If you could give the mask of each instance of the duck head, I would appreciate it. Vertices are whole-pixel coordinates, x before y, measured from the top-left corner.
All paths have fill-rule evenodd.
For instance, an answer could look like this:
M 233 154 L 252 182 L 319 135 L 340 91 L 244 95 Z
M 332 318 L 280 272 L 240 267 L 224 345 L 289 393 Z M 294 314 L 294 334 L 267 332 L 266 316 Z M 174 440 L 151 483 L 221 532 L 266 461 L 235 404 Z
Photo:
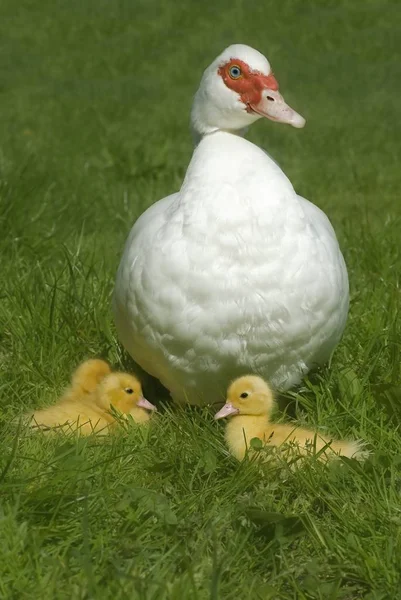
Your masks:
M 276 122 L 285 123 L 301 129 L 305 124 L 305 119 L 286 104 L 278 90 L 279 86 L 268 61 L 260 52 L 246 45 L 237 44 L 227 47 L 204 72 L 200 85 L 194 99 L 191 116 L 191 124 L 195 134 L 202 136 L 217 130 L 236 131 L 246 128 L 257 120 L 263 117 Z
M 269 416 L 272 411 L 274 404 L 274 398 L 272 390 L 264 380 L 258 376 L 248 375 L 235 380 L 228 389 L 227 394 L 226 403 L 220 411 L 215 416 L 216 420 L 230 416 L 238 415 Z

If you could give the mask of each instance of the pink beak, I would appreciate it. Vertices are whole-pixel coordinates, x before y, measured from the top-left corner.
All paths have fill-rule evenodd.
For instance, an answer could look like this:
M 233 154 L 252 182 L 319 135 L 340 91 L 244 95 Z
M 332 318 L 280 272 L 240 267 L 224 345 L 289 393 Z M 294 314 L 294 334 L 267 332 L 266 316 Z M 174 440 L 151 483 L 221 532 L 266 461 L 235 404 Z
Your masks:
M 256 104 L 248 103 L 251 110 L 261 116 L 277 122 L 289 124 L 297 128 L 303 128 L 306 122 L 304 118 L 290 107 L 284 100 L 284 99 L 278 91 L 270 89 L 263 89 L 261 96 L 261 100 Z
M 153 411 L 157 411 L 157 408 L 146 399 L 144 397 L 140 397 L 137 403 L 137 406 L 143 408 L 147 410 Z
M 216 413 L 214 417 L 215 419 L 216 420 L 227 417 L 227 416 L 234 415 L 239 413 L 239 410 L 236 408 L 230 403 L 226 403 L 222 408 L 221 410 Z

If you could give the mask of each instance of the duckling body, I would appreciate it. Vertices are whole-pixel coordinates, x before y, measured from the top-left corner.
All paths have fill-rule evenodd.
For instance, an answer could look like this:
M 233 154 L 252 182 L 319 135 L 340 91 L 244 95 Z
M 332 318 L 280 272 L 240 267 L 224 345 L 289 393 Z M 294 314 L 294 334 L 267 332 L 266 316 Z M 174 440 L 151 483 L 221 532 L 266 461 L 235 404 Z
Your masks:
M 115 421 L 111 415 L 107 415 L 105 411 L 100 409 L 92 404 L 92 398 L 89 402 L 68 400 L 64 399 L 55 405 L 39 411 L 36 411 L 33 416 L 33 421 L 38 428 L 44 430 L 56 429 L 66 431 L 70 431 L 74 429 L 79 429 L 81 435 L 87 435 L 97 432 L 107 433 L 106 428 Z
M 31 416 L 33 427 L 47 431 L 56 429 L 69 432 L 78 430 L 81 435 L 88 435 L 94 433 L 107 434 L 117 421 L 111 410 L 112 406 L 123 415 L 131 415 L 135 423 L 146 423 L 150 417 L 147 411 L 156 409 L 142 395 L 141 383 L 132 375 L 125 373 L 112 373 L 110 368 L 104 361 L 96 360 L 90 360 L 80 365 L 73 375 L 71 385 L 57 403 L 52 406 L 34 412 Z
M 233 416 L 226 427 L 225 439 L 231 454 L 240 461 L 244 458 L 251 441 L 254 437 L 260 439 L 265 445 L 293 449 L 295 453 L 306 455 L 321 452 L 325 447 L 323 459 L 327 459 L 329 455 L 333 456 L 340 455 L 350 457 L 357 457 L 360 450 L 359 442 L 352 441 L 337 441 L 328 436 L 323 437 L 318 432 L 290 425 L 271 423 L 267 417 L 243 416 Z
M 244 458 L 253 438 L 259 438 L 264 445 L 280 448 L 284 454 L 291 455 L 297 454 L 306 455 L 318 454 L 320 460 L 326 461 L 339 455 L 360 459 L 366 457 L 366 452 L 359 441 L 336 440 L 328 435 L 323 435 L 315 431 L 287 424 L 271 423 L 271 416 L 274 406 L 274 399 L 272 391 L 266 382 L 259 377 L 253 376 L 244 376 L 233 382 L 227 391 L 227 404 L 215 415 L 215 419 L 230 417 L 225 434 L 225 439 L 231 454 L 240 461 Z

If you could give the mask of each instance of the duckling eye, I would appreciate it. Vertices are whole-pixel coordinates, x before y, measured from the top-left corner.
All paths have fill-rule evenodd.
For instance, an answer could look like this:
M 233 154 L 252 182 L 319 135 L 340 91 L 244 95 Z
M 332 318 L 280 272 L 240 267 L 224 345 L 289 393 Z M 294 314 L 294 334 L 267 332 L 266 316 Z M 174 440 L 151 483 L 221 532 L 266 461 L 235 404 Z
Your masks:
M 229 70 L 229 74 L 232 79 L 237 79 L 242 76 L 240 75 L 242 74 L 240 66 L 234 65 L 232 66 L 231 66 Z
M 246 398 L 250 395 L 246 392 L 243 392 L 240 396 L 240 398 Z
M 125 388 L 125 390 L 124 391 L 128 394 L 133 394 L 133 389 L 131 388 Z

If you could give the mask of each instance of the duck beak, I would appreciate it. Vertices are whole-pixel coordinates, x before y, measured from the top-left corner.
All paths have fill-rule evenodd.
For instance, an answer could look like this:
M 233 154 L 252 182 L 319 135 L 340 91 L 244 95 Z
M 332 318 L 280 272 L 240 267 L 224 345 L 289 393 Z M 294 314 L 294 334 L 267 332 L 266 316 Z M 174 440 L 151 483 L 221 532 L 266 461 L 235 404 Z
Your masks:
M 239 409 L 235 408 L 231 403 L 226 403 L 222 408 L 222 409 L 215 414 L 214 419 L 217 420 L 224 418 L 228 416 L 237 414 L 239 413 Z
M 144 397 L 140 397 L 137 403 L 137 406 L 143 408 L 147 410 L 153 411 L 157 411 L 157 408 L 146 399 Z
M 249 102 L 249 108 L 255 113 L 276 122 L 289 124 L 296 128 L 303 128 L 306 122 L 304 118 L 289 106 L 278 91 L 279 90 L 267 89 L 262 90 L 260 101 L 256 104 Z

